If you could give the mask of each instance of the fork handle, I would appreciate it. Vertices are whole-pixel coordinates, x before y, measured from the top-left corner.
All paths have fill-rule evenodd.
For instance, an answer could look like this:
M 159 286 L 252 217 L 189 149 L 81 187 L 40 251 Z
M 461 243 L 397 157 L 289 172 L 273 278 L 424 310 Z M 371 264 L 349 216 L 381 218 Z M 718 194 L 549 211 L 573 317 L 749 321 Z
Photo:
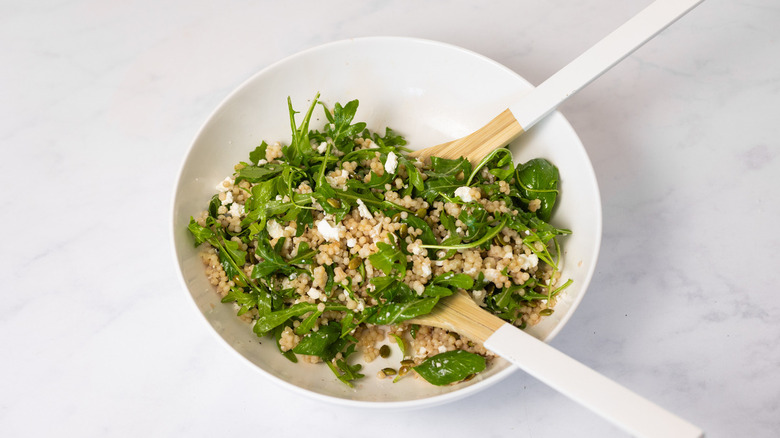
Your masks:
M 703 436 L 703 431 L 697 427 L 602 375 L 534 337 L 507 323 L 503 325 L 485 340 L 484 347 L 510 361 L 534 377 L 596 413 L 635 436 L 645 438 L 698 438 Z
M 696 6 L 704 0 L 657 0 L 541 84 L 508 108 L 523 130 L 528 129 L 557 108 L 557 106 L 623 59 Z

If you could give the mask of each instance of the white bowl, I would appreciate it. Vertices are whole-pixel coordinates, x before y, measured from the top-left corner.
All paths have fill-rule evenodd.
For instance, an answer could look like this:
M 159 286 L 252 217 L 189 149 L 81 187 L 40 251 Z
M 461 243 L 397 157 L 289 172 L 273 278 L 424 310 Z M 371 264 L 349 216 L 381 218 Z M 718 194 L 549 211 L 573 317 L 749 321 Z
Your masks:
M 522 77 L 494 61 L 464 49 L 432 41 L 391 37 L 378 37 L 340 41 L 301 52 L 262 70 L 238 88 L 214 111 L 195 138 L 180 171 L 173 204 L 173 239 L 175 255 L 186 290 L 215 333 L 232 349 L 273 380 L 317 398 L 348 405 L 368 407 L 414 407 L 438 404 L 477 392 L 507 377 L 515 368 L 501 359 L 470 382 L 444 387 L 430 385 L 420 379 L 403 379 L 394 385 L 390 379 L 378 380 L 374 374 L 383 367 L 398 363 L 399 357 L 373 361 L 364 370 L 365 378 L 357 381 L 353 390 L 337 380 L 325 365 L 293 364 L 279 354 L 274 341 L 256 338 L 249 325 L 237 319 L 233 306 L 223 304 L 205 276 L 204 269 L 187 228 L 189 218 L 205 208 L 219 181 L 232 174 L 235 163 L 247 160 L 249 152 L 262 141 L 289 143 L 291 137 L 287 109 L 288 94 L 297 110 L 305 109 L 318 91 L 327 104 L 359 99 L 360 105 L 356 120 L 365 121 L 373 131 L 383 132 L 386 125 L 405 135 L 411 148 L 421 148 L 464 136 L 488 121 L 533 87 Z M 559 167 L 561 196 L 552 223 L 558 227 L 571 229 L 573 234 L 560 240 L 564 249 L 563 275 L 575 280 L 556 305 L 554 314 L 526 331 L 547 342 L 557 334 L 575 310 L 585 292 L 595 268 L 601 237 L 601 204 L 595 176 L 588 157 L 577 135 L 562 115 L 556 111 L 510 145 L 516 161 L 523 162 L 536 157 L 545 157 Z M 324 121 L 315 119 L 311 126 L 320 128 Z

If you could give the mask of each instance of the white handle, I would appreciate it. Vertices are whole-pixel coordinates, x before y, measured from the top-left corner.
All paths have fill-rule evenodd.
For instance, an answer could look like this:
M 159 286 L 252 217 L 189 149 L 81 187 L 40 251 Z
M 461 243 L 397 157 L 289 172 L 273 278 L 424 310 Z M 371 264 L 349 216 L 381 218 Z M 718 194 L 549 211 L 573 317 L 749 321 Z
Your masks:
M 510 324 L 504 324 L 483 343 L 486 348 L 510 361 L 534 377 L 591 410 L 637 437 L 678 438 L 698 438 L 703 436 L 702 430 L 620 385 Z
M 537 87 L 518 102 L 508 108 L 523 129 L 527 130 L 555 109 L 562 102 L 598 77 L 696 6 L 704 0 L 657 0 Z

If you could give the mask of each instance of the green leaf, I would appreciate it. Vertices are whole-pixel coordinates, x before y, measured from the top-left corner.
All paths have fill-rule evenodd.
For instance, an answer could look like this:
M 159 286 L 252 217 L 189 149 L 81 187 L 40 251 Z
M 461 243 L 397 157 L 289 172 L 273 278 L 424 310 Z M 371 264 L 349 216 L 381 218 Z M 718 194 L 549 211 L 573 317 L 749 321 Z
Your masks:
M 302 338 L 298 345 L 291 350 L 297 354 L 311 355 L 320 357 L 325 360 L 331 360 L 341 349 L 345 345 L 346 341 L 341 338 L 341 327 L 339 323 L 335 321 L 331 321 L 328 325 L 320 326 L 319 330 L 311 332 Z
M 191 217 L 188 228 L 195 240 L 195 245 L 196 247 L 200 245 L 204 242 L 215 238 L 216 236 L 214 232 L 210 229 L 206 227 L 201 226 Z
M 432 280 L 431 284 L 435 285 L 446 286 L 450 286 L 458 288 L 467 290 L 473 288 L 474 281 L 472 277 L 467 274 L 457 274 L 453 272 L 447 272 L 436 277 Z
M 291 318 L 300 316 L 306 313 L 317 311 L 317 304 L 301 302 L 283 309 L 263 314 L 257 319 L 253 328 L 254 332 L 259 336 L 263 336 L 276 327 L 284 323 Z M 326 304 L 326 310 L 343 311 L 347 310 L 346 306 L 338 305 Z
M 376 133 L 373 134 L 371 138 L 372 138 L 373 142 L 382 147 L 399 146 L 403 146 L 407 144 L 406 140 L 399 134 L 398 134 L 390 128 L 386 126 L 385 134 L 382 138 Z
M 282 351 L 280 343 L 281 336 L 286 326 L 287 325 L 279 325 L 274 330 L 274 338 L 276 342 L 277 347 L 280 353 L 289 360 L 294 363 L 299 362 L 296 356 L 292 350 Z
M 539 199 L 541 202 L 541 207 L 536 211 L 536 215 L 541 219 L 549 222 L 558 194 L 559 171 L 553 164 L 542 158 L 537 159 L 533 159 L 517 167 L 515 172 L 516 186 L 520 195 L 528 201 Z
M 406 162 L 404 163 L 407 170 L 409 181 L 410 186 L 412 186 L 416 189 L 421 192 L 424 190 L 424 182 L 422 178 L 422 175 L 417 167 L 414 166 L 413 163 L 405 159 L 401 159 Z
M 246 180 L 252 183 L 268 180 L 282 173 L 287 166 L 282 164 L 268 163 L 258 166 L 247 166 L 239 170 L 236 177 L 236 182 L 240 182 L 242 180 Z
M 439 297 L 430 297 L 402 303 L 394 303 L 379 305 L 369 309 L 374 313 L 367 318 L 366 322 L 373 324 L 382 325 L 395 324 L 413 318 L 430 313 L 438 301 Z
M 239 317 L 251 309 L 258 306 L 259 296 L 255 293 L 246 293 L 240 288 L 234 288 L 236 287 L 230 289 L 230 290 L 226 296 L 222 298 L 221 302 L 224 303 L 236 302 L 240 306 L 241 306 L 237 314 Z
M 398 335 L 394 333 L 390 333 L 389 335 L 395 339 L 396 343 L 399 347 L 402 357 L 406 357 L 406 344 L 403 338 Z
M 369 259 L 373 267 L 380 269 L 388 277 L 394 270 L 397 271 L 399 278 L 404 278 L 406 271 L 406 257 L 403 252 L 394 245 L 382 242 L 378 242 L 377 245 L 379 251 L 369 256 Z
M 479 355 L 461 350 L 456 350 L 438 354 L 428 359 L 413 368 L 416 372 L 428 382 L 438 386 L 446 385 L 460 381 L 464 379 L 470 375 L 478 373 L 484 370 L 486 366 L 485 358 Z
M 260 159 L 265 159 L 266 155 L 267 144 L 264 140 L 260 145 L 255 148 L 249 155 L 249 160 L 256 166 Z
M 446 287 L 430 284 L 425 287 L 424 295 L 430 297 L 442 297 L 449 296 L 453 294 L 452 290 Z

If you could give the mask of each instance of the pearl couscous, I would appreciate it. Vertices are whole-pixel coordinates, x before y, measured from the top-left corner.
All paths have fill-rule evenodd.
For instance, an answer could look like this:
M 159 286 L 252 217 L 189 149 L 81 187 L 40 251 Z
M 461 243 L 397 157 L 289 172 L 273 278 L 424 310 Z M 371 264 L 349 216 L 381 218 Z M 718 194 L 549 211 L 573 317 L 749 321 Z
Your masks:
M 465 290 L 481 307 L 524 329 L 552 312 L 558 293 L 567 286 L 557 268 L 558 236 L 570 233 L 548 224 L 557 193 L 558 170 L 543 159 L 515 166 L 507 149 L 500 149 L 475 166 L 466 160 L 416 159 L 406 156 L 405 141 L 389 128 L 383 137 L 367 130 L 364 123 L 353 123 L 358 101 L 325 110 L 329 122 L 320 132 L 307 127 L 317 98 L 298 127 L 290 106 L 294 137 L 290 145 L 264 143 L 251 153 L 249 161 L 236 164 L 234 174 L 219 182 L 207 209 L 192 217 L 189 227 L 201 252 L 207 278 L 226 303 L 232 303 L 259 336 L 273 335 L 281 352 L 291 360 L 327 364 L 346 385 L 361 377 L 361 359 L 351 356 L 358 351 L 365 363 L 387 354 L 388 343 L 404 352 L 401 364 L 380 371 L 377 377 L 397 379 L 412 375 L 437 355 L 458 351 L 457 360 L 481 359 L 467 375 L 437 381 L 430 379 L 433 384 L 450 384 L 471 377 L 488 365 L 492 354 L 479 344 L 444 329 L 413 325 L 405 321 L 429 312 L 440 298 Z

